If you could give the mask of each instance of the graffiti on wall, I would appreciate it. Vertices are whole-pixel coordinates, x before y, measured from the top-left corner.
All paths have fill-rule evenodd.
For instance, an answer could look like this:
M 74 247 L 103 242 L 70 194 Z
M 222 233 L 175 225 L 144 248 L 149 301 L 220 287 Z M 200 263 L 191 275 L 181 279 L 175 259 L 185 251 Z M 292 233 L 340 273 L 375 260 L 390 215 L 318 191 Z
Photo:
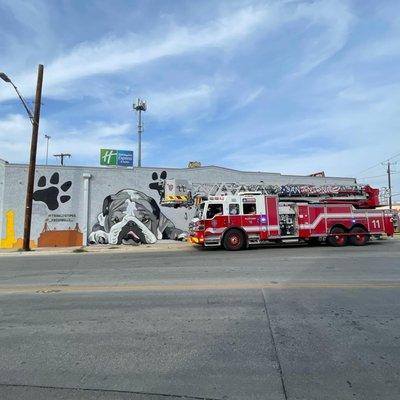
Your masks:
M 283 185 L 277 187 L 277 193 L 281 196 L 293 197 L 298 196 L 305 196 L 303 197 L 318 195 L 356 195 L 362 193 L 362 186 L 346 185 L 322 185 L 318 186 L 309 184 L 310 185 L 301 185 L 291 184 L 289 185 Z
M 180 240 L 185 238 L 187 233 L 175 227 L 174 223 L 163 214 L 155 199 L 142 192 L 131 189 L 124 189 L 112 195 L 107 196 L 104 200 L 102 210 L 97 218 L 97 222 L 93 227 L 89 236 L 89 243 L 94 244 L 102 243 L 107 244 L 134 244 L 145 243 L 149 244 L 154 243 L 159 239 L 171 239 Z
M 22 248 L 23 244 L 23 238 L 16 238 L 15 229 L 15 211 L 10 209 L 5 212 L 5 236 L 2 240 L 0 237 L 0 248 L 7 249 L 17 249 Z M 30 242 L 30 248 L 35 248 L 36 244 L 32 239 Z
M 59 208 L 60 203 L 64 203 L 68 202 L 72 198 L 68 195 L 62 194 L 68 191 L 72 185 L 72 181 L 66 181 L 60 185 L 60 178 L 58 172 L 54 172 L 50 178 L 48 185 L 47 180 L 46 176 L 41 176 L 38 181 L 37 186 L 41 189 L 37 189 L 33 194 L 33 199 L 38 202 L 42 202 L 45 203 L 49 210 L 53 211 Z
M 157 172 L 153 172 L 152 174 L 152 178 L 153 182 L 149 183 L 148 187 L 153 190 L 157 191 L 160 197 L 160 201 L 164 198 L 165 190 L 165 181 L 167 178 L 167 173 L 166 171 L 162 171 L 159 177 Z
M 56 247 L 81 246 L 83 242 L 83 236 L 78 224 L 76 214 L 70 213 L 61 213 L 51 213 L 46 216 L 43 229 L 38 238 L 38 247 Z M 44 203 L 49 211 L 53 211 L 58 210 L 61 204 L 67 203 L 71 200 L 71 196 L 67 194 L 72 186 L 72 181 L 66 181 L 61 183 L 59 172 L 54 172 L 49 179 L 45 176 L 40 177 L 37 184 L 38 189 L 33 194 L 34 201 Z

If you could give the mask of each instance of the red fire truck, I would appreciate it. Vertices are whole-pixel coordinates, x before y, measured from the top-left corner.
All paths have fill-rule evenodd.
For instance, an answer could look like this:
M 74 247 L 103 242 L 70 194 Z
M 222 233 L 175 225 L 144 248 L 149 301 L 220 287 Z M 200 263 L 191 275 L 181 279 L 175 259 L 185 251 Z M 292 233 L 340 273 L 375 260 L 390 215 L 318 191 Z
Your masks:
M 235 190 L 233 195 L 225 184 L 225 191 L 217 190 L 215 195 L 206 196 L 197 206 L 195 218 L 191 221 L 189 229 L 189 239 L 191 243 L 203 246 L 222 246 L 228 250 L 240 250 L 255 245 L 271 242 L 300 241 L 316 244 L 324 241 L 333 246 L 343 246 L 349 244 L 357 246 L 365 245 L 372 235 L 378 237 L 385 235 L 392 236 L 394 232 L 392 214 L 384 210 L 377 210 L 379 190 L 366 186 L 354 186 L 346 188 L 334 187 L 315 187 L 311 185 L 305 185 L 291 189 L 279 187 L 276 194 L 267 194 L 268 190 L 258 185 L 261 191 L 251 192 Z M 242 185 L 244 190 L 255 185 Z

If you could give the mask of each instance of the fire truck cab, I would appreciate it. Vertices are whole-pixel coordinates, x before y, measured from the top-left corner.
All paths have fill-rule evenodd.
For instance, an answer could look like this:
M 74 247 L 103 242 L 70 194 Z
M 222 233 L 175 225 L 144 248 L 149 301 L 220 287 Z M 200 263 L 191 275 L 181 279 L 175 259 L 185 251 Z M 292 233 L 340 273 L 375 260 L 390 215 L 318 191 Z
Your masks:
M 267 195 L 259 193 L 244 192 L 232 195 L 209 196 L 206 201 L 201 202 L 197 207 L 195 218 L 191 221 L 189 229 L 189 242 L 204 246 L 222 246 L 228 250 L 240 250 L 251 246 L 271 242 L 296 241 L 304 241 L 314 245 L 324 241 L 333 246 L 342 246 L 349 244 L 358 246 L 365 245 L 372 235 L 377 236 L 387 235 L 392 236 L 394 231 L 391 214 L 383 210 L 367 209 L 357 209 L 351 204 L 337 204 L 288 201 L 281 201 L 277 195 Z

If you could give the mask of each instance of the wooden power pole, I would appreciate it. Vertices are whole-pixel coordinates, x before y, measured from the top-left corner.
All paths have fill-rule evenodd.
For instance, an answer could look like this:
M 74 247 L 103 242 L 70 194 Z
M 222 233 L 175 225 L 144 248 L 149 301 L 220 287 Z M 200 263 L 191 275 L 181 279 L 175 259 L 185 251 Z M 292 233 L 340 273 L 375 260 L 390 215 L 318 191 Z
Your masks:
M 389 210 L 392 210 L 392 195 L 391 178 L 391 164 L 389 160 L 387 163 L 388 185 L 388 189 L 389 203 Z
M 41 103 L 43 76 L 43 72 L 44 68 L 42 64 L 39 64 L 38 68 L 36 92 L 35 100 L 34 115 L 32 123 L 32 132 L 29 167 L 28 174 L 28 179 L 26 195 L 25 215 L 24 224 L 23 249 L 25 251 L 30 251 L 30 241 L 31 225 L 32 213 L 33 195 L 36 163 L 37 147 L 39 126 Z
M 71 154 L 67 153 L 61 153 L 59 154 L 54 154 L 54 157 L 59 158 L 60 158 L 60 165 L 63 166 L 64 164 L 64 158 L 70 158 L 71 156 Z

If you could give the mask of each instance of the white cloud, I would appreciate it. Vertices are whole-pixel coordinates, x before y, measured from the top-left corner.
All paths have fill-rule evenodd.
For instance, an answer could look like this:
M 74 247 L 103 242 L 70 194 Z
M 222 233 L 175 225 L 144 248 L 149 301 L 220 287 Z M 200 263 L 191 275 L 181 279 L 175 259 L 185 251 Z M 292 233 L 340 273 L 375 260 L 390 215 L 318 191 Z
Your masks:
M 235 105 L 231 109 L 229 114 L 247 106 L 254 102 L 264 91 L 264 87 L 259 87 L 255 89 L 246 94 L 239 93 L 237 97 L 237 101 Z
M 389 59 L 398 58 L 400 55 L 400 42 L 399 37 L 400 31 L 396 30 L 390 33 L 390 36 L 371 41 L 368 44 L 364 44 L 353 50 L 348 58 L 348 62 L 357 63 L 373 62 L 377 61 L 381 62 Z
M 29 119 L 19 114 L 9 114 L 0 120 L 0 141 L 1 145 L 0 150 L 0 158 L 15 162 L 19 162 L 26 161 L 28 158 L 31 139 L 32 127 Z
M 46 142 L 44 138 L 44 132 L 50 135 L 49 159 L 52 164 L 56 163 L 53 154 L 60 152 L 71 153 L 74 159 L 85 160 L 91 164 L 98 156 L 100 147 L 107 148 L 132 149 L 136 136 L 134 126 L 127 123 L 118 124 L 118 123 L 89 122 L 83 125 L 81 129 L 66 129 L 42 117 L 40 124 L 40 133 L 38 139 L 37 162 L 43 164 L 45 160 Z M 17 114 L 10 114 L 0 120 L 0 158 L 5 159 L 11 162 L 27 162 L 29 158 L 32 128 L 29 119 Z M 144 144 L 144 151 L 148 151 L 151 146 Z
M 49 14 L 50 8 L 44 1 L 40 0 L 29 2 L 22 0 L 0 0 L 0 8 L 1 16 L 9 22 L 4 24 L 0 23 L 0 35 L 1 39 L 0 48 L 0 69 L 7 71 L 10 75 L 18 78 L 24 75 L 27 65 L 35 65 L 38 59 L 47 54 L 53 53 L 59 46 L 61 40 L 55 40 L 51 25 L 52 20 Z
M 177 27 L 160 37 L 149 39 L 132 34 L 118 38 L 108 37 L 94 43 L 83 42 L 67 53 L 48 63 L 45 70 L 45 93 L 49 96 L 60 91 L 59 85 L 72 81 L 99 74 L 110 74 L 136 67 L 169 56 L 175 56 L 196 51 L 206 48 L 219 48 L 230 45 L 238 44 L 240 40 L 247 36 L 263 23 L 268 14 L 266 9 L 261 8 L 247 7 L 218 20 L 212 21 L 209 25 L 201 27 Z M 15 77 L 15 82 L 19 83 L 27 96 L 32 95 L 34 88 L 35 74 L 29 73 Z M 12 93 L 2 92 L 0 96 L 0 101 L 14 97 Z
M 367 23 L 376 24 L 376 16 L 369 16 L 365 22 L 356 19 L 357 10 L 344 1 L 323 0 L 319 1 L 298 1 L 256 2 L 256 6 L 233 11 L 229 1 L 230 13 L 220 14 L 221 8 L 204 25 L 194 24 L 189 17 L 185 26 L 165 25 L 165 20 L 155 18 L 159 28 L 139 35 L 108 36 L 62 50 L 65 43 L 61 37 L 57 55 L 50 46 L 41 49 L 45 64 L 44 96 L 64 100 L 62 110 L 56 102 L 46 110 L 46 104 L 54 101 L 45 99 L 41 131 L 51 135 L 51 154 L 61 151 L 73 153 L 72 163 L 96 163 L 99 147 L 133 148 L 136 138 L 135 118 L 132 108 L 133 95 L 144 96 L 149 105 L 145 118 L 145 138 L 154 142 L 144 142 L 145 157 L 179 167 L 191 158 L 240 169 L 267 170 L 290 173 L 310 173 L 322 169 L 333 175 L 357 175 L 358 171 L 385 158 L 400 145 L 398 133 L 400 129 L 397 106 L 400 101 L 399 88 L 373 63 L 377 60 L 393 69 L 393 58 L 400 54 L 398 35 L 392 28 L 378 29 L 360 38 Z M 7 114 L 0 123 L 0 157 L 15 161 L 26 161 L 28 157 L 31 128 L 21 110 L 21 116 Z M 36 77 L 15 67 L 13 79 L 27 97 L 33 94 Z M 0 100 L 15 99 L 15 93 L 1 82 Z M 47 23 L 34 14 L 34 22 L 26 24 L 32 28 Z M 44 141 L 41 135 L 39 143 L 39 159 L 44 161 Z M 21 42 L 19 49 L 21 55 L 31 51 Z M 20 8 L 18 19 L 21 23 L 28 18 Z M 18 111 L 20 104 L 3 104 Z M 36 40 L 32 43 L 35 51 L 41 41 Z M 241 113 L 236 111 L 251 104 Z M 190 143 L 184 137 L 191 135 Z M 51 112 L 51 122 L 46 119 Z
M 303 21 L 306 29 L 314 28 L 319 30 L 316 31 L 310 30 L 310 34 L 303 46 L 304 56 L 299 61 L 299 65 L 291 77 L 296 77 L 306 74 L 334 55 L 344 47 L 349 36 L 351 27 L 354 22 L 355 18 L 349 7 L 342 1 L 330 0 L 316 2 L 299 4 L 289 18 L 289 21 Z
M 131 125 L 128 123 L 111 123 L 107 124 L 103 122 L 94 122 L 90 124 L 89 131 L 93 131 L 98 139 L 107 139 L 118 140 L 118 136 L 127 135 L 131 129 Z M 83 132 L 79 132 L 79 135 L 87 135 L 84 128 Z
M 149 114 L 157 118 L 162 118 L 162 119 L 180 116 L 196 109 L 208 108 L 210 104 L 213 92 L 213 88 L 206 84 L 202 84 L 196 87 L 179 90 L 172 90 L 168 92 L 150 93 L 146 96 L 150 105 L 148 109 Z

